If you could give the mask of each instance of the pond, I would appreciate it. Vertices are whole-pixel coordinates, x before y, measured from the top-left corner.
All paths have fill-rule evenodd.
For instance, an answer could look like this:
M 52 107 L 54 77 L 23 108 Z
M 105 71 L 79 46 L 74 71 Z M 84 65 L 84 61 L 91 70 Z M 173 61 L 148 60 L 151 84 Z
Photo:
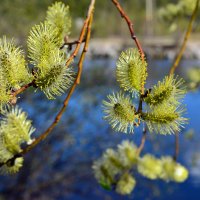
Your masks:
M 115 61 L 107 59 L 101 59 L 97 60 L 86 60 L 81 84 L 71 98 L 69 105 L 61 121 L 48 138 L 28 154 L 25 157 L 25 163 L 19 174 L 6 177 L 0 176 L 0 199 L 4 200 L 23 200 L 34 199 L 63 200 L 67 199 L 84 200 L 107 200 L 136 199 L 148 200 L 161 199 L 165 200 L 176 199 L 186 200 L 191 199 L 200 199 L 200 128 L 199 124 L 200 120 L 200 91 L 189 92 L 184 99 L 187 109 L 186 115 L 189 119 L 189 122 L 180 134 L 180 153 L 177 161 L 189 168 L 190 175 L 188 180 L 181 184 L 159 181 L 151 181 L 135 173 L 137 184 L 133 192 L 130 196 L 122 196 L 117 194 L 113 191 L 107 191 L 101 188 L 94 178 L 91 167 L 94 160 L 100 157 L 106 148 L 116 148 L 119 143 L 125 139 L 131 140 L 139 145 L 141 137 L 141 128 L 135 129 L 135 134 L 125 134 L 113 132 L 109 125 L 103 119 L 101 104 L 108 94 L 119 89 L 115 77 Z M 48 101 L 44 95 L 39 92 L 35 93 L 31 93 L 27 91 L 19 100 L 19 104 L 27 111 L 34 125 L 37 129 L 35 135 L 36 136 L 46 129 L 51 123 L 62 104 L 65 95 L 53 101 Z M 174 135 L 163 136 L 152 134 L 148 134 L 147 140 L 143 152 L 150 152 L 157 156 L 174 154 Z M 171 61 L 167 60 L 157 60 L 150 62 L 148 69 L 149 77 L 147 85 L 149 86 L 165 76 L 169 70 Z M 181 76 L 185 76 L 189 68 L 195 66 L 200 66 L 200 61 L 194 60 L 182 62 L 178 72 Z

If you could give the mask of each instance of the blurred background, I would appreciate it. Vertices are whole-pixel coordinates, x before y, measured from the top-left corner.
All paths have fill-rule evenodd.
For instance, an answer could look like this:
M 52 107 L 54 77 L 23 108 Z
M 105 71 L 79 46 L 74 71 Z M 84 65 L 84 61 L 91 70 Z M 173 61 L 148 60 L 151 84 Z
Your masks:
M 194 25 L 192 34 L 177 73 L 184 77 L 189 89 L 184 101 L 187 108 L 186 116 L 190 119 L 189 123 L 180 134 L 180 153 L 178 161 L 189 169 L 190 175 L 188 180 L 182 184 L 170 183 L 159 181 L 151 181 L 136 174 L 137 185 L 131 196 L 121 196 L 112 191 L 107 191 L 101 188 L 94 178 L 91 167 L 94 160 L 100 157 L 105 149 L 115 147 L 124 139 L 133 140 L 136 144 L 140 144 L 141 134 L 141 129 L 137 128 L 134 134 L 128 134 L 114 133 L 108 124 L 104 121 L 101 106 L 102 101 L 111 92 L 119 89 L 115 77 L 115 64 L 119 54 L 123 50 L 134 45 L 127 27 L 110 0 L 97 0 L 95 12 L 91 43 L 84 65 L 84 69 L 81 84 L 73 94 L 66 112 L 58 125 L 46 140 L 25 156 L 24 166 L 18 174 L 11 176 L 0 176 L 0 200 L 52 200 L 56 199 L 61 200 L 85 200 L 103 200 L 140 199 L 144 200 L 159 199 L 169 199 L 195 200 L 200 198 L 200 130 L 199 124 L 200 102 L 199 84 L 200 80 L 200 13 L 198 13 L 197 19 Z M 182 13 L 182 8 L 178 9 L 179 4 L 174 7 L 168 7 L 169 3 L 175 3 L 179 1 L 171 0 L 121 0 L 120 2 L 133 22 L 136 34 L 140 40 L 147 56 L 149 77 L 147 82 L 148 88 L 158 80 L 163 78 L 168 72 L 183 38 L 192 11 L 191 7 L 195 0 L 184 0 L 188 6 Z M 11 38 L 15 38 L 18 44 L 26 50 L 26 41 L 31 27 L 44 20 L 47 8 L 55 1 L 51 0 L 0 0 L 0 36 L 6 35 Z M 33 125 L 37 128 L 35 137 L 49 126 L 60 108 L 65 95 L 55 100 L 48 101 L 42 93 L 29 89 L 21 97 L 18 101 L 21 107 L 28 112 L 29 116 L 33 121 Z M 174 136 L 163 136 L 148 134 L 144 152 L 151 152 L 157 156 L 174 154 Z M 89 5 L 90 0 L 66 0 L 61 1 L 69 5 L 73 20 L 71 36 L 68 40 L 72 41 L 77 38 Z

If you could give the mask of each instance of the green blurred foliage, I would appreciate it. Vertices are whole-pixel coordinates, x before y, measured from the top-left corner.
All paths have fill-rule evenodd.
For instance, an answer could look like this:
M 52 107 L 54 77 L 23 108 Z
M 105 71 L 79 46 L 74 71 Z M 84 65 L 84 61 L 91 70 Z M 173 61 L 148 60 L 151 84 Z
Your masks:
M 181 0 L 177 1 L 171 1 L 166 4 L 166 5 L 161 7 L 158 11 L 158 15 L 162 22 L 163 21 L 165 24 L 165 26 L 168 22 L 168 29 L 170 32 L 179 31 L 183 30 L 185 27 L 185 23 L 188 19 L 189 20 L 196 5 L 196 0 Z M 199 23 L 198 16 L 193 29 L 194 30 L 199 32 L 198 21 Z
M 47 8 L 57 0 L 0 0 L 0 32 L 1 36 L 6 35 L 9 37 L 13 37 L 18 38 L 21 44 L 25 44 L 29 30 L 35 24 L 40 22 L 44 20 Z M 110 0 L 97 0 L 96 3 L 93 31 L 96 37 L 107 37 L 108 35 L 121 36 L 128 33 L 127 26 L 121 18 L 118 12 Z M 145 15 L 145 0 L 119 0 L 123 7 L 134 23 L 134 27 L 136 32 L 141 35 L 145 32 L 146 28 Z M 72 26 L 72 36 L 76 38 L 81 27 L 77 28 L 77 23 L 83 22 L 76 19 L 84 19 L 87 13 L 87 9 L 90 2 L 90 0 L 62 0 L 64 3 L 69 5 L 71 13 L 73 19 Z M 179 1 L 173 0 L 154 0 L 156 3 L 154 15 L 154 24 L 156 33 L 161 34 L 166 33 L 166 27 L 168 27 L 165 22 L 159 22 L 157 12 L 160 7 L 165 7 L 169 3 L 175 3 Z
M 0 0 L 0 31 L 1 35 L 5 34 L 9 36 L 14 36 L 23 40 L 27 36 L 28 32 L 33 25 L 38 22 L 43 21 L 47 9 L 55 0 L 19 0 Z M 103 0 L 96 2 L 95 19 L 95 29 L 98 36 L 104 36 L 108 34 L 119 34 L 123 28 L 123 23 L 119 22 L 119 14 L 113 6 L 111 1 Z M 91 0 L 63 0 L 63 2 L 69 5 L 71 13 L 73 19 L 82 18 L 86 17 L 88 6 Z M 143 18 L 142 14 L 141 9 L 144 10 L 144 2 L 127 0 L 122 2 L 123 7 L 128 10 L 128 14 L 133 15 L 138 18 Z M 77 33 L 77 31 L 74 24 L 72 33 Z

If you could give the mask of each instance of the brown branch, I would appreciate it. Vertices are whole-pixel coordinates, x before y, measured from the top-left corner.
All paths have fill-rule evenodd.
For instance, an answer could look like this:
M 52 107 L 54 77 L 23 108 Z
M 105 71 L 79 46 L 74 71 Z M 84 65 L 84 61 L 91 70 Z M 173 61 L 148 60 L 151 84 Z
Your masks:
M 73 93 L 76 87 L 79 82 L 76 80 L 80 79 L 80 75 L 82 70 L 82 66 L 85 55 L 86 51 L 87 53 L 88 44 L 90 39 L 91 25 L 93 16 L 93 12 L 95 3 L 95 0 L 91 0 L 88 11 L 88 14 L 83 26 L 79 39 L 80 42 L 82 42 L 84 38 L 85 33 L 86 35 L 86 39 L 84 47 L 82 52 L 81 57 L 79 61 L 79 64 L 77 76 L 68 94 L 63 103 L 63 105 L 61 109 L 50 126 L 48 127 L 46 131 L 41 134 L 33 143 L 25 148 L 21 153 L 17 154 L 10 159 L 5 163 L 0 163 L 0 167 L 5 164 L 12 162 L 18 157 L 19 157 L 25 154 L 35 147 L 38 144 L 46 138 L 51 132 L 60 120 L 64 112 Z M 71 62 L 73 58 L 74 52 L 72 55 L 66 63 L 66 66 L 68 66 Z M 78 43 L 76 47 L 76 49 L 75 54 L 80 48 L 80 43 Z
M 79 40 L 74 40 L 76 41 L 68 42 L 67 41 L 63 43 L 63 45 L 59 48 L 62 49 L 66 46 L 69 46 L 70 51 L 71 50 L 73 45 L 77 45 L 79 42 Z M 84 43 L 85 43 L 86 39 L 85 39 L 81 42 Z
M 31 82 L 27 84 L 26 84 L 14 92 L 13 91 L 12 97 L 15 97 L 19 94 L 23 92 L 27 89 L 32 86 L 34 86 L 34 81 Z
M 88 26 L 88 23 L 90 19 L 90 16 L 93 11 L 94 6 L 95 2 L 95 0 L 91 0 L 90 6 L 88 12 L 87 17 L 84 23 L 79 39 L 77 42 L 77 45 L 75 49 L 68 60 L 67 59 L 66 65 L 67 67 L 71 64 L 73 60 L 76 56 L 77 55 L 80 48 L 81 44 L 84 39 L 85 34 L 87 26 Z
M 80 80 L 82 72 L 83 63 L 85 56 L 85 55 L 88 50 L 89 42 L 91 35 L 91 25 L 93 20 L 93 16 L 92 14 L 88 23 L 87 32 L 87 33 L 85 41 L 85 44 L 82 52 L 81 57 L 79 61 L 78 66 L 80 73 L 77 75 L 76 84 L 80 84 Z
M 139 156 L 144 147 L 146 139 L 147 129 L 146 125 L 144 125 L 143 129 L 141 142 L 140 145 L 137 150 L 137 155 Z
M 179 64 L 185 50 L 187 42 L 190 36 L 192 30 L 193 24 L 197 15 L 199 4 L 199 0 L 197 0 L 196 3 L 196 5 L 194 9 L 188 25 L 187 30 L 185 34 L 183 42 L 179 51 L 174 62 L 174 63 L 171 68 L 169 73 L 170 75 L 174 74 L 175 71 Z
M 111 0 L 116 7 L 120 13 L 122 18 L 124 18 L 124 19 L 126 22 L 128 26 L 131 36 L 132 39 L 134 40 L 139 51 L 142 59 L 143 60 L 145 59 L 145 55 L 141 45 L 135 34 L 133 26 L 133 24 L 130 19 L 125 12 L 117 0 Z
M 178 133 L 175 133 L 175 146 L 174 159 L 176 161 L 178 157 L 179 151 L 179 137 Z

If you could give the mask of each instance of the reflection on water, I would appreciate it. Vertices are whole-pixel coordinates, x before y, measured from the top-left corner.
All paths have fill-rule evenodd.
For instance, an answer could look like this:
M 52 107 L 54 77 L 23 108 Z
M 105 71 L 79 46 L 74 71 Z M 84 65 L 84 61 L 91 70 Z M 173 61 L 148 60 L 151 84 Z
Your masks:
M 183 184 L 167 183 L 160 181 L 150 181 L 136 174 L 137 185 L 132 195 L 127 197 L 123 197 L 112 192 L 103 190 L 94 179 L 91 168 L 92 161 L 99 157 L 106 148 L 110 147 L 114 147 L 124 139 L 129 139 L 139 144 L 141 136 L 141 128 L 136 129 L 135 133 L 131 135 L 127 135 L 113 132 L 107 123 L 102 119 L 101 102 L 106 96 L 110 92 L 118 89 L 115 78 L 115 61 L 111 60 L 97 60 L 92 62 L 86 62 L 81 85 L 74 94 L 71 100 L 64 116 L 49 138 L 26 156 L 24 167 L 18 175 L 11 177 L 1 177 L 0 186 L 0 199 L 31 199 L 60 199 L 75 199 L 79 200 L 88 199 L 102 199 L 108 200 L 129 199 L 173 199 L 181 199 L 183 200 L 200 198 L 200 129 L 199 124 L 200 92 L 188 93 L 184 101 L 188 108 L 187 116 L 191 119 L 183 133 L 180 134 L 180 146 L 181 152 L 178 161 L 187 166 L 190 171 L 190 178 Z M 51 123 L 55 114 L 59 110 L 64 96 L 55 101 L 47 101 L 42 93 L 35 93 L 31 94 L 26 92 L 25 96 L 26 100 L 19 100 L 22 107 L 27 111 L 32 119 L 37 130 L 36 135 L 40 133 Z M 174 149 L 174 136 L 162 136 L 150 134 L 144 149 L 145 152 L 149 151 L 157 156 L 164 155 L 173 155 Z M 161 60 L 150 63 L 148 71 L 151 79 L 146 83 L 150 85 L 156 81 L 159 77 L 163 77 L 169 70 L 170 62 Z M 200 66 L 200 61 L 183 61 L 180 73 L 185 76 L 188 67 L 196 65 Z M 193 130 L 194 132 L 191 137 L 187 137 L 188 130 Z

